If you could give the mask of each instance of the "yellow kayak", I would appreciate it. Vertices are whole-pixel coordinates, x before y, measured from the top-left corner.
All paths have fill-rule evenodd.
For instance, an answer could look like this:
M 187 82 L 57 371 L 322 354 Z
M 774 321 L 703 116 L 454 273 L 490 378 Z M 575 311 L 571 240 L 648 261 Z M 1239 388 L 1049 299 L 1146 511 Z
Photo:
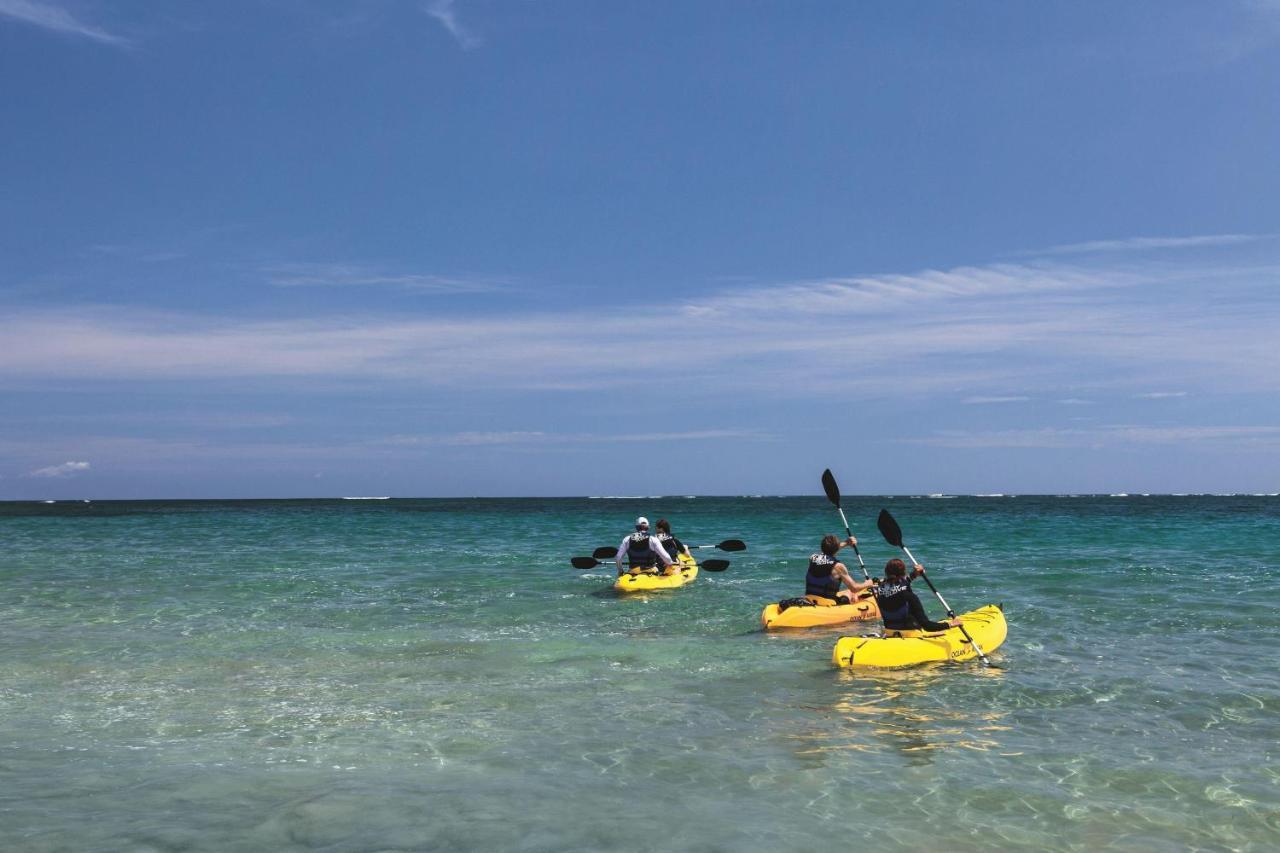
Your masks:
M 767 605 L 762 612 L 761 620 L 765 631 L 787 628 L 806 628 L 837 625 L 854 621 L 874 620 L 881 618 L 874 596 L 867 595 L 850 604 L 835 604 L 833 600 L 814 596 L 805 596 L 814 606 L 806 606 L 802 604 L 783 607 L 783 602 Z
M 833 649 L 833 663 L 838 666 L 904 667 L 928 662 L 969 660 L 977 656 L 971 644 L 965 638 L 958 627 L 939 632 L 886 630 L 883 637 L 841 637 Z M 959 616 L 960 620 L 975 642 L 988 654 L 1000 646 L 1006 638 L 1007 626 L 1002 610 L 998 605 L 989 605 Z
M 682 554 L 678 558 L 679 571 L 670 575 L 661 575 L 661 570 L 636 573 L 627 573 L 618 577 L 613 586 L 616 591 L 624 593 L 678 588 L 692 582 L 698 575 L 698 563 L 690 557 Z

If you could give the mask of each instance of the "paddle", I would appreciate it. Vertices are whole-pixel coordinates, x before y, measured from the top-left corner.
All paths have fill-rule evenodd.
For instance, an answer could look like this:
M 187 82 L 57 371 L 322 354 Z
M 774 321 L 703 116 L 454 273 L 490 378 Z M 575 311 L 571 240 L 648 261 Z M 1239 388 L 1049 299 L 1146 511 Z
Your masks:
M 719 572 L 724 571 L 729 567 L 730 562 L 726 560 L 714 559 L 710 559 L 697 563 L 698 567 L 706 571 L 713 572 Z M 570 562 L 573 567 L 584 570 L 607 564 L 599 560 L 591 557 L 573 557 Z
M 901 530 L 896 521 L 887 510 L 882 509 L 877 520 L 877 526 L 887 542 L 892 545 L 901 549 L 913 564 L 918 564 L 911 553 L 903 543 Z M 946 611 L 949 618 L 955 619 L 957 615 L 938 591 L 928 576 L 922 575 L 930 589 L 935 595 Z M 973 647 L 984 664 L 991 665 L 990 661 L 977 643 L 968 633 L 963 624 L 958 624 L 959 628 L 965 638 Z
M 728 552 L 736 552 L 746 550 L 747 546 L 742 540 L 730 539 L 715 545 L 708 545 L 688 546 L 690 550 L 714 548 Z M 593 551 L 592 556 L 597 559 L 604 560 L 612 558 L 616 555 L 617 547 L 602 546 Z
M 839 488 L 830 469 L 825 469 L 821 478 L 826 495 L 830 501 L 838 510 L 848 536 L 852 539 L 852 533 L 842 508 Z M 860 555 L 860 551 L 855 543 L 854 551 L 865 579 L 870 580 L 870 576 Z
M 748 546 L 741 540 L 731 539 L 726 540 L 714 545 L 708 545 L 686 546 L 691 550 L 713 548 L 728 552 L 738 552 L 746 550 Z

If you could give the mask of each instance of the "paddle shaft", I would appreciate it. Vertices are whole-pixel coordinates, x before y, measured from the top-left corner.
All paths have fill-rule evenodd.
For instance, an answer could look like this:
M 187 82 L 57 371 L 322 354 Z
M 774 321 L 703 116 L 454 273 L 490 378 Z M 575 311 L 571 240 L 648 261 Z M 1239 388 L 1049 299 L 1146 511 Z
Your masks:
M 933 584 L 926 573 L 922 575 L 930 589 L 938 599 L 947 613 L 948 617 L 953 619 L 957 618 L 955 612 L 948 604 Z M 959 622 L 958 626 L 966 640 L 971 644 L 984 664 L 990 664 L 989 659 L 978 644 L 967 631 L 963 624 Z M 902 545 L 902 550 L 913 564 L 919 564 L 906 546 Z
M 571 559 L 571 565 L 581 570 L 586 570 L 609 565 L 608 561 L 584 557 L 576 557 Z M 726 560 L 711 559 L 695 563 L 695 567 L 699 567 L 711 572 L 725 571 L 731 564 Z M 630 574 L 657 571 L 657 566 L 652 569 L 629 569 L 626 573 Z M 671 566 L 684 570 L 691 567 L 682 566 L 679 562 L 673 562 Z
M 861 557 L 860 552 L 856 544 L 852 546 L 865 579 L 870 580 L 869 573 Z M 837 504 L 837 508 L 845 528 L 848 537 L 853 538 L 849 524 L 841 506 Z
M 685 546 L 688 550 L 703 549 L 717 549 L 729 552 L 746 551 L 746 544 L 740 540 L 726 540 L 716 544 Z M 617 552 L 618 548 L 610 546 L 601 546 L 592 553 L 594 558 L 604 560 L 613 559 Z M 668 555 L 673 557 L 679 555 Z

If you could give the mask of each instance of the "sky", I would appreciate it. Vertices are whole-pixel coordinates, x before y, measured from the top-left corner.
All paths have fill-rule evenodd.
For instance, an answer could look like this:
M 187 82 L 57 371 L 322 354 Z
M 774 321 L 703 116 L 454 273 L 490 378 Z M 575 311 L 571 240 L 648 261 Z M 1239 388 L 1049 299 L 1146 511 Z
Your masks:
M 609 2 L 546 0 L 231 0 L 225 3 L 82 0 L 0 0 L 0 499 L 711 494 L 820 494 L 819 474 L 830 466 L 846 494 L 1279 492 L 1280 478 L 1280 2 Z

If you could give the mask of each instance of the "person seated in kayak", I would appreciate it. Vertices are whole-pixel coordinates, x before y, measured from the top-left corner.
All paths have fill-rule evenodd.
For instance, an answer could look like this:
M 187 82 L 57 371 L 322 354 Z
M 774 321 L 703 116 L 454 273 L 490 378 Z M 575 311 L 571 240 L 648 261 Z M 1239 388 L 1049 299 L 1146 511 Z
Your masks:
M 823 538 L 820 546 L 821 552 L 810 556 L 807 574 L 805 596 L 831 600 L 838 604 L 852 604 L 860 589 L 852 579 L 843 563 L 836 560 L 835 556 L 839 549 L 845 546 L 856 546 L 856 538 L 850 536 L 843 541 L 830 533 Z M 848 586 L 848 590 L 842 590 L 841 585 Z
M 622 562 L 625 556 L 628 562 L 628 573 L 635 574 L 654 571 L 659 563 L 663 564 L 665 574 L 674 574 L 676 570 L 673 561 L 657 538 L 650 535 L 648 519 L 642 516 L 636 520 L 634 532 L 623 539 L 615 556 L 619 576 L 623 574 Z
M 852 584 L 856 590 L 871 589 L 878 606 L 886 630 L 911 630 L 942 631 L 960 624 L 957 618 L 937 622 L 930 620 L 919 599 L 911 587 L 911 580 L 925 574 L 925 568 L 919 564 L 914 565 L 909 575 L 903 560 L 896 558 L 886 562 L 884 579 L 869 580 Z
M 663 548 L 674 561 L 678 561 L 681 555 L 691 557 L 689 549 L 678 539 L 672 534 L 669 522 L 665 519 L 661 519 L 656 523 L 657 537 Z

